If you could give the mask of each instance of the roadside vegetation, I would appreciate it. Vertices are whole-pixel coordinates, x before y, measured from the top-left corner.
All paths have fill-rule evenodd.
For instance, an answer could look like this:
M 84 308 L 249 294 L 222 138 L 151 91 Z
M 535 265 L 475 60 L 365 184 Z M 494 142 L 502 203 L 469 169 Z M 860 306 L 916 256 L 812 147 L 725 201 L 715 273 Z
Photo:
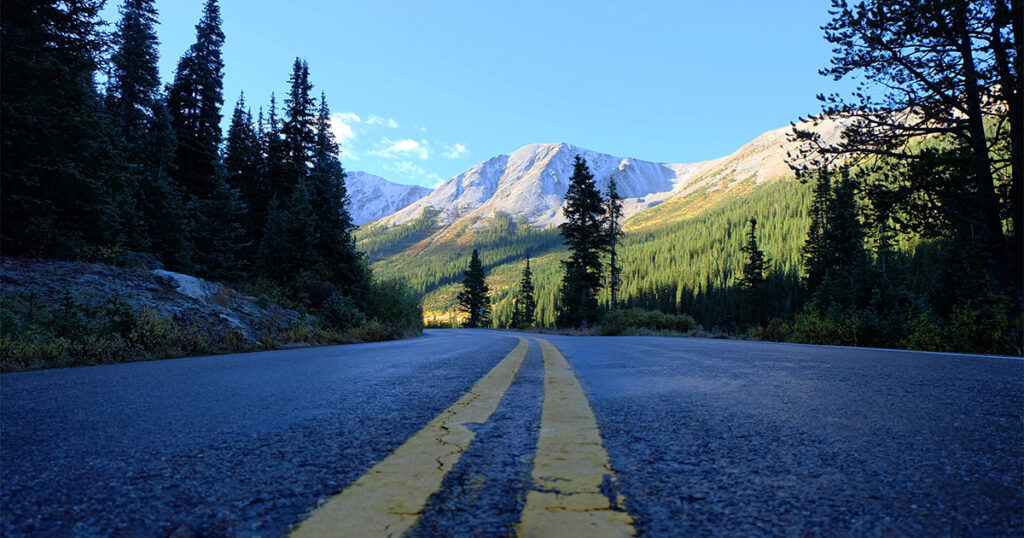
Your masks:
M 381 341 L 417 335 L 421 326 L 418 297 L 400 282 L 374 282 L 364 311 L 340 294 L 330 296 L 316 314 L 310 314 L 305 302 L 276 301 L 266 294 L 251 296 L 208 281 L 199 281 L 207 291 L 190 295 L 178 291 L 176 282 L 150 270 L 134 267 L 116 268 L 108 265 L 3 258 L 3 291 L 0 300 L 0 372 L 89 365 L 201 355 L 269 350 L 289 347 Z

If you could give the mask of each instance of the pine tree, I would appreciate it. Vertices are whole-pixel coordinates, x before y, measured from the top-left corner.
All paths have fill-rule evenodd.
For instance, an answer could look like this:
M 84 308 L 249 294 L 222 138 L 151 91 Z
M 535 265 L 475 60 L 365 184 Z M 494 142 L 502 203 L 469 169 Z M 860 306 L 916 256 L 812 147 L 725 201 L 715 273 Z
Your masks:
M 856 197 L 856 181 L 850 176 L 849 169 L 844 167 L 840 171 L 840 175 L 834 185 L 827 215 L 827 225 L 823 231 L 823 242 L 829 246 L 829 266 L 838 273 L 849 274 L 861 268 L 866 260 L 864 245 L 865 235 L 860 218 Z
M 270 193 L 264 181 L 262 153 L 259 134 L 253 122 L 251 112 L 246 107 L 243 93 L 236 104 L 227 134 L 224 155 L 224 166 L 226 170 L 228 185 L 239 192 L 241 202 L 245 204 L 247 209 L 243 223 L 246 233 L 244 242 L 250 245 L 239 254 L 244 259 L 253 260 L 262 238 L 270 202 Z
M 827 267 L 825 262 L 828 246 L 824 241 L 824 231 L 827 225 L 828 214 L 832 197 L 831 178 L 830 172 L 826 168 L 821 168 L 816 172 L 811 204 L 809 211 L 810 225 L 803 248 L 804 267 L 806 276 L 805 281 L 806 287 L 811 290 L 816 289 L 826 277 Z
M 766 276 L 768 268 L 768 260 L 758 244 L 756 235 L 757 219 L 752 217 L 749 221 L 750 227 L 747 237 L 747 241 L 741 251 L 748 257 L 743 267 L 743 275 L 739 282 L 740 288 L 745 292 L 744 311 L 741 317 L 756 324 L 764 323 L 765 319 L 765 314 L 769 309 Z
M 283 204 L 276 199 L 271 201 L 266 228 L 258 251 L 256 267 L 257 274 L 279 283 L 291 283 L 299 280 L 316 266 L 318 261 L 315 248 L 315 224 L 305 179 L 296 185 Z
M 609 281 L 608 285 L 610 296 L 610 309 L 614 311 L 617 307 L 617 299 L 620 282 L 620 268 L 617 261 L 617 252 L 616 248 L 620 238 L 623 234 L 622 226 L 623 212 L 621 199 L 617 191 L 617 186 L 614 176 L 609 179 L 606 203 L 607 218 L 608 250 L 610 255 L 609 260 Z
M 470 328 L 477 328 L 489 324 L 489 319 L 491 304 L 488 287 L 485 280 L 485 272 L 476 249 L 473 249 L 469 267 L 464 273 L 463 288 L 458 295 L 457 311 L 467 313 L 469 317 L 464 326 Z
M 315 247 L 328 280 L 341 287 L 344 294 L 359 303 L 363 300 L 367 287 L 364 257 L 357 250 L 353 233 L 355 226 L 348 211 L 348 200 L 344 171 L 338 158 L 339 147 L 330 128 L 330 112 L 325 95 L 322 94 L 316 120 L 315 147 L 309 181 L 311 202 L 314 209 L 316 242 Z
M 560 295 L 559 325 L 584 328 L 597 321 L 599 313 L 596 295 L 601 285 L 602 264 L 601 255 L 607 246 L 608 238 L 605 228 L 606 220 L 604 203 L 584 159 L 577 155 L 574 162 L 574 168 L 567 191 L 564 212 L 566 221 L 558 226 L 570 253 L 570 258 L 562 262 L 564 273 Z
M 219 150 L 222 137 L 221 124 L 221 108 L 223 104 L 223 63 L 221 52 L 224 42 L 219 7 L 216 0 L 206 0 L 202 17 L 196 26 L 196 41 L 182 57 L 177 66 L 174 79 L 167 92 L 167 103 L 172 116 L 178 144 L 174 177 L 190 197 L 201 199 L 209 199 L 218 187 L 215 177 L 219 160 Z
M 532 272 L 530 266 L 530 258 L 527 256 L 519 287 L 513 300 L 513 313 L 511 327 L 522 328 L 534 326 L 535 320 L 536 302 L 534 296 L 534 287 L 532 279 Z
M 246 217 L 246 207 L 237 190 L 228 184 L 226 170 L 220 165 L 213 178 L 214 190 L 206 199 L 194 199 L 192 203 L 198 206 L 192 211 L 197 217 L 196 229 L 201 231 L 193 234 L 195 246 L 200 254 L 196 261 L 195 271 L 199 276 L 232 282 L 237 282 L 248 274 L 251 262 L 240 255 L 248 246 L 247 233 L 243 223 Z
M 114 242 L 122 220 L 115 200 L 124 199 L 123 170 L 112 142 L 114 135 L 107 120 L 93 79 L 103 45 L 98 14 L 104 2 L 97 0 L 70 0 L 62 2 L 6 2 L 0 10 L 0 75 L 4 94 L 0 102 L 0 142 L 2 146 L 0 236 L 5 255 L 27 255 L 76 256 L 89 245 L 108 245 Z
M 150 245 L 150 223 L 141 206 L 143 196 L 152 199 L 154 192 L 141 192 L 151 189 L 146 180 L 150 178 L 150 158 L 165 160 L 148 152 L 164 145 L 159 141 L 147 140 L 152 122 L 162 119 L 154 108 L 159 106 L 158 43 L 154 27 L 158 15 L 151 0 L 126 0 L 120 9 L 121 17 L 112 36 L 113 53 L 110 59 L 106 100 L 106 109 L 111 119 L 126 168 L 123 178 L 124 198 L 115 202 L 122 209 L 124 226 L 121 230 L 129 247 L 145 251 Z M 161 131 L 154 136 L 164 136 Z
M 193 223 L 189 218 L 183 202 L 184 193 L 180 185 L 175 182 L 170 173 L 174 165 L 175 137 L 169 112 L 160 99 L 152 105 L 152 112 L 140 152 L 139 162 L 145 164 L 140 177 L 142 187 L 138 191 L 138 207 L 148 238 L 149 246 L 148 251 L 154 254 L 170 269 L 182 271 L 193 268 L 194 246 L 189 240 Z
M 856 182 L 850 175 L 848 168 L 842 167 L 833 182 L 831 173 L 823 171 L 818 172 L 812 211 L 812 223 L 804 250 L 808 289 L 813 295 L 813 303 L 824 311 L 834 305 L 844 308 L 867 304 L 866 288 L 871 286 L 870 264 L 864 247 L 865 235 L 860 218 L 856 197 Z
M 263 163 L 264 163 L 263 176 L 270 194 L 270 199 L 285 200 L 291 193 L 290 187 L 286 187 L 281 179 L 284 175 L 285 161 L 285 154 L 283 141 L 281 135 L 281 122 L 277 114 L 277 106 L 275 93 L 271 93 L 265 130 L 261 132 L 261 143 L 264 156 Z
M 244 243 L 238 228 L 243 221 L 244 205 L 240 203 L 237 193 L 228 184 L 220 153 L 222 134 L 220 122 L 223 102 L 223 62 L 221 52 L 224 42 L 218 0 L 207 0 L 200 20 L 196 26 L 196 40 L 178 62 L 174 80 L 167 89 L 167 100 L 177 141 L 176 162 L 172 176 L 185 192 L 186 205 L 190 220 L 194 222 L 190 239 L 195 246 L 194 271 L 206 277 L 226 277 L 224 264 L 237 255 L 237 251 Z
M 297 183 L 308 176 L 316 143 L 314 103 L 310 95 L 312 85 L 309 80 L 308 63 L 296 57 L 289 81 L 290 88 L 288 96 L 285 100 L 285 117 L 281 128 L 282 142 L 282 167 L 276 178 L 286 193 Z
M 108 76 L 107 95 L 107 107 L 118 133 L 131 150 L 141 143 L 147 133 L 148 124 L 153 115 L 152 110 L 155 102 L 159 99 L 158 42 L 154 26 L 157 22 L 157 13 L 152 0 L 126 0 L 120 9 L 121 18 L 112 37 L 113 54 L 110 59 L 111 70 Z

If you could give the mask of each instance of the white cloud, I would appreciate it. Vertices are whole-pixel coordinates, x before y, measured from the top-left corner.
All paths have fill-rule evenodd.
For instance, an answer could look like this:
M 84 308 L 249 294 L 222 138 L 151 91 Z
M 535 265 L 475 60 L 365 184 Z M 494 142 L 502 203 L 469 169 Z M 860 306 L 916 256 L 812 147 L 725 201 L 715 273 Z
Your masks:
M 405 139 L 397 141 L 393 141 L 386 137 L 382 137 L 377 149 L 371 153 L 378 156 L 390 159 L 404 156 L 407 157 L 412 156 L 424 160 L 428 159 L 431 153 L 431 149 L 428 141 L 424 140 L 417 141 L 412 139 Z
M 340 113 L 331 115 L 331 129 L 336 138 L 340 143 L 358 137 L 353 125 L 361 121 L 355 114 L 347 113 Z
M 443 154 L 443 156 L 449 159 L 455 159 L 459 158 L 468 154 L 468 150 L 462 143 L 457 143 L 453 146 L 447 146 L 447 150 Z
M 369 125 L 382 125 L 386 126 L 390 128 L 398 128 L 399 126 L 398 122 L 394 119 L 390 118 L 386 118 L 374 115 L 370 115 L 366 123 Z
M 362 120 L 354 113 L 336 113 L 331 116 L 331 129 L 341 147 L 342 159 L 359 160 L 358 155 L 354 149 L 354 140 L 359 135 L 353 126 Z
M 337 113 L 332 116 L 338 118 L 347 123 L 358 123 L 362 121 L 360 117 L 355 113 L 348 112 L 350 113 Z

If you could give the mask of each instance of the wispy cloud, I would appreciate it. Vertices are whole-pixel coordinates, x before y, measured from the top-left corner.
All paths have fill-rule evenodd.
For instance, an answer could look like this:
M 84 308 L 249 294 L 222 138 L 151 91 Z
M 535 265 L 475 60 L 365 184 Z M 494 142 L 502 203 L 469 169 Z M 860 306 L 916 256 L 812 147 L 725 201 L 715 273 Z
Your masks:
M 457 143 L 453 146 L 447 146 L 447 150 L 441 154 L 448 159 L 456 159 L 464 156 L 468 153 L 468 149 L 462 143 Z
M 368 118 L 366 123 L 369 125 L 380 125 L 388 127 L 393 129 L 399 127 L 399 123 L 395 119 L 391 118 L 387 118 L 374 115 L 370 115 Z
M 422 160 L 428 159 L 431 154 L 431 150 L 428 140 L 422 140 L 406 139 L 395 141 L 383 136 L 376 150 L 369 152 L 375 155 L 381 157 L 390 159 L 402 157 L 417 157 Z
M 360 117 L 355 113 L 349 112 L 344 113 L 337 113 L 332 116 L 335 117 L 347 123 L 358 123 L 362 121 Z
M 331 116 L 331 129 L 341 147 L 342 159 L 360 160 L 354 148 L 354 140 L 358 135 L 357 131 L 354 126 L 362 121 L 360 117 L 354 113 L 336 113 Z
M 428 140 L 426 136 L 427 127 L 414 123 L 405 122 L 383 115 L 369 114 L 361 115 L 354 112 L 334 113 L 331 118 L 331 128 L 341 148 L 341 157 L 347 168 L 354 167 L 370 171 L 379 170 L 390 180 L 435 187 L 446 179 L 430 169 L 437 169 L 441 158 L 453 160 L 463 158 L 470 152 L 464 143 L 449 144 L 438 140 Z

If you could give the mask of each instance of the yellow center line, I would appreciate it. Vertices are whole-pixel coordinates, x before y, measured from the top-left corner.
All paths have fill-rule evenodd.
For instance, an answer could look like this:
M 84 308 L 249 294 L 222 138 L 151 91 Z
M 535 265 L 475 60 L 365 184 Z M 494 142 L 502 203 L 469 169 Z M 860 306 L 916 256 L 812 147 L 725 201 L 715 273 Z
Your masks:
M 469 423 L 482 424 L 486 422 L 513 381 L 526 355 L 529 345 L 526 339 L 520 338 L 517 347 L 458 400 L 392 453 L 343 491 L 312 512 L 291 535 L 295 537 L 346 536 L 398 536 L 410 528 L 418 519 L 429 497 L 440 488 L 444 477 L 456 464 L 476 435 L 464 425 Z
M 518 536 L 567 538 L 577 536 L 591 538 L 635 535 L 632 518 L 624 509 L 622 496 L 615 500 L 615 507 L 599 487 L 607 479 L 614 481 L 614 475 L 592 410 L 579 382 L 565 358 L 550 342 L 537 338 L 542 348 L 545 371 L 542 418 L 533 471 L 533 489 L 527 493 L 526 502 L 518 528 Z

